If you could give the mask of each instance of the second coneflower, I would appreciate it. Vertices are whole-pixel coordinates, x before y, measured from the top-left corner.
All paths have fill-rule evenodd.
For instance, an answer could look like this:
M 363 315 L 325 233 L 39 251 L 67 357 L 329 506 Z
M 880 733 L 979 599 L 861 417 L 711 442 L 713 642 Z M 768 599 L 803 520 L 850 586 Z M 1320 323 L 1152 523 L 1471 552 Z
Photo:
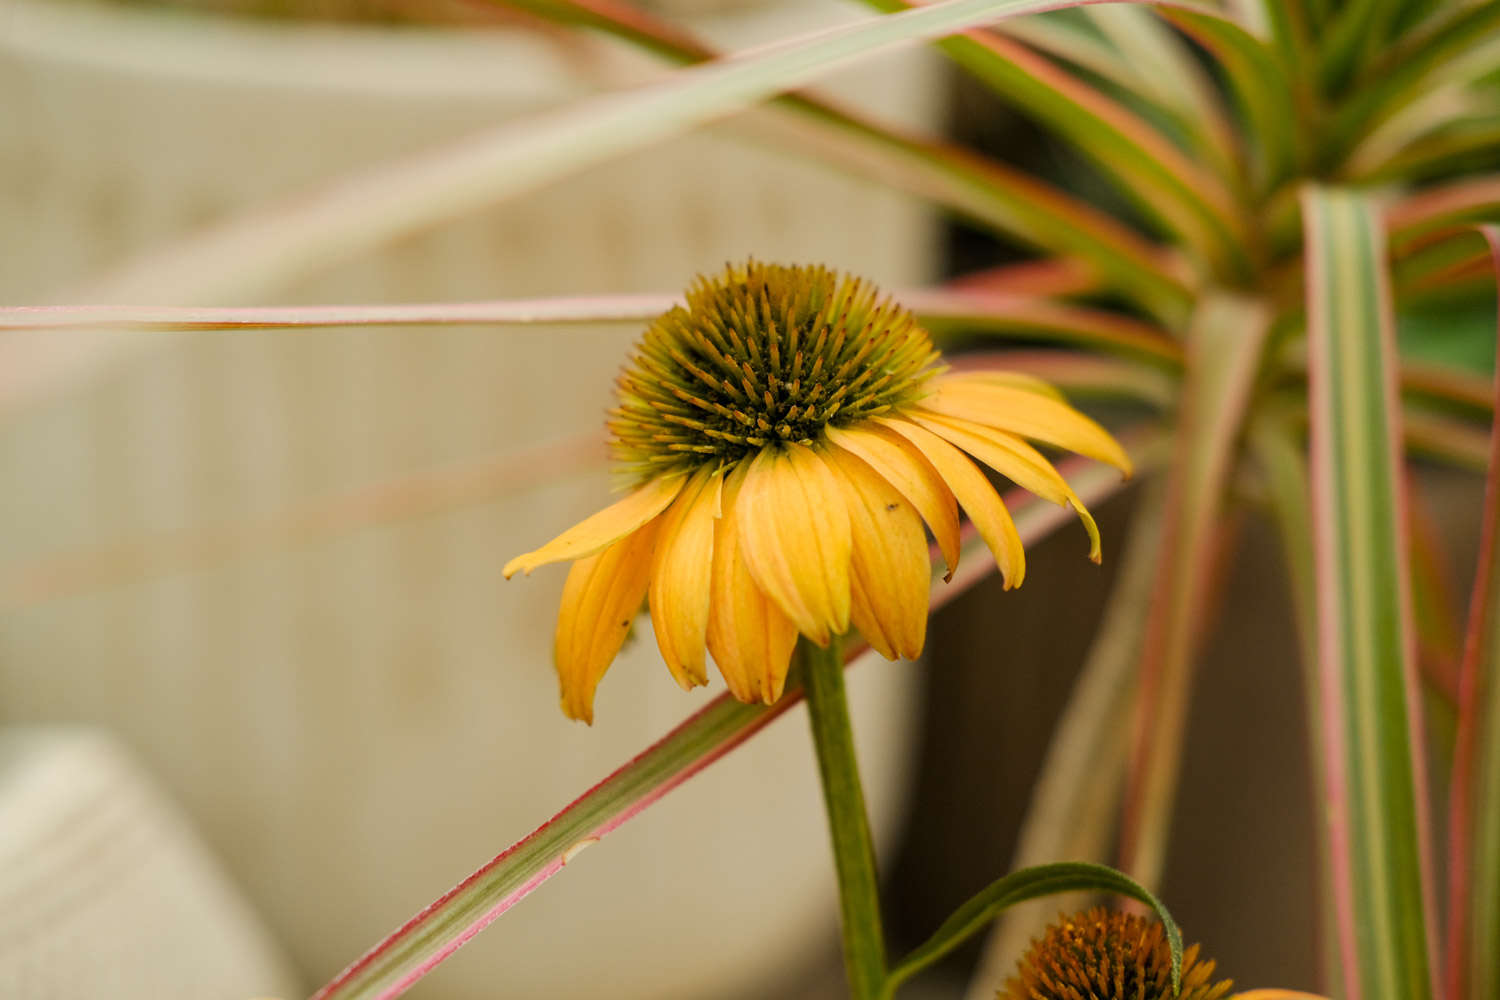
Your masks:
M 1130 460 L 1108 432 L 1070 407 L 1053 388 L 1028 376 L 999 372 L 944 374 L 929 336 L 908 312 L 866 282 L 822 268 L 749 263 L 695 283 L 686 300 L 651 324 L 619 381 L 619 404 L 609 419 L 615 456 L 634 488 L 627 496 L 504 567 L 505 577 L 557 561 L 575 560 L 564 589 L 554 645 L 563 711 L 590 722 L 596 685 L 621 648 L 641 603 L 647 600 L 658 644 L 669 669 L 684 688 L 707 683 L 706 654 L 711 654 L 735 698 L 770 703 L 780 698 L 798 633 L 821 646 L 854 627 L 886 658 L 917 656 L 925 637 L 930 569 L 924 521 L 952 574 L 959 557 L 959 505 L 993 553 L 1007 587 L 1019 585 L 1025 572 L 1023 547 L 1004 503 L 968 453 L 1032 493 L 1075 509 L 1090 534 L 1092 559 L 1099 560 L 1098 530 L 1077 495 L 1028 439 L 1111 463 L 1129 474 Z

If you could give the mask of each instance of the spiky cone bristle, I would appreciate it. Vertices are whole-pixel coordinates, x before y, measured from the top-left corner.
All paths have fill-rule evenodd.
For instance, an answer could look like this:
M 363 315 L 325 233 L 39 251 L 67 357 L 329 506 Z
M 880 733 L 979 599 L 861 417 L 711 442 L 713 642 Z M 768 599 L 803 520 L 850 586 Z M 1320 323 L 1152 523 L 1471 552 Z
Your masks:
M 1180 993 L 1174 993 L 1171 978 L 1171 949 L 1160 921 L 1098 907 L 1059 918 L 1031 946 L 1018 964 L 1017 972 L 997 995 L 997 1000 L 1174 1000 L 1220 1000 L 1232 987 L 1232 980 L 1212 981 L 1215 964 L 1212 960 L 1199 960 L 1198 944 L 1183 950 Z

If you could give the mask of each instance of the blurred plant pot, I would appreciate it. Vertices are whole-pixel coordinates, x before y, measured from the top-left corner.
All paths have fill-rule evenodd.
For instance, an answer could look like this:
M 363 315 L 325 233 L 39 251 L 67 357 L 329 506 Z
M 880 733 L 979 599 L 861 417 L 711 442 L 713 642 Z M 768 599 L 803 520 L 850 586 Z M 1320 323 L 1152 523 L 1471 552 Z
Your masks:
M 596 429 L 631 332 L 617 329 L 363 329 L 192 336 L 29 404 L 0 424 L 0 478 L 27 488 L 9 497 L 0 564 L 24 572 L 72 552 L 86 569 L 134 552 L 121 581 L 13 596 L 0 636 L 0 711 L 5 719 L 98 722 L 124 737 L 183 801 L 310 980 L 322 978 L 709 699 L 677 690 L 648 640 L 635 643 L 602 684 L 594 728 L 569 725 L 557 711 L 549 648 L 561 571 L 501 585 L 498 566 L 601 505 L 608 489 L 602 469 L 547 478 L 522 467 L 509 484 L 438 511 L 341 532 L 327 518 L 326 500 L 416 478 L 448 463 L 533 449 Z M 262 23 L 126 8 L 10 0 L 0 31 L 0 77 L 8 118 L 0 143 L 0 302 L 40 302 L 144 247 L 350 169 L 643 76 L 642 62 L 603 42 L 498 31 L 475 33 Z M 799 711 L 587 854 L 418 989 L 417 996 L 680 997 L 758 995 L 828 947 L 835 922 L 831 867 L 805 725 Z M 713 130 L 613 162 L 514 204 L 451 223 L 311 277 L 281 301 L 421 301 L 680 288 L 696 272 L 738 257 L 823 261 L 898 286 L 929 276 L 933 221 L 921 205 Z M 850 676 L 873 813 L 882 840 L 893 833 L 913 738 L 915 667 L 873 663 Z M 913 55 L 865 67 L 831 89 L 911 122 L 931 120 L 937 87 L 927 61 Z M 312 535 L 219 559 L 173 545 L 206 536 L 245 543 L 245 528 L 291 512 L 324 516 Z M 709 24 L 715 37 L 751 41 L 829 20 L 834 5 L 796 3 Z

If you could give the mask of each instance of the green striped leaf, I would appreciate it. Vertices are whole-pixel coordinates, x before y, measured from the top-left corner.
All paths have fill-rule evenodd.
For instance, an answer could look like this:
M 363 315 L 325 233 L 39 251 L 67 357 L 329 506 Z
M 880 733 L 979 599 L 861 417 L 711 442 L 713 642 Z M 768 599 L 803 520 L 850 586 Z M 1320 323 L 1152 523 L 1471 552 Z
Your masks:
M 610 94 L 499 127 L 457 143 L 352 177 L 321 191 L 232 221 L 139 262 L 77 295 L 85 301 L 136 301 L 191 295 L 199 302 L 252 296 L 376 245 L 437 222 L 530 191 L 585 168 L 703 125 L 874 55 L 983 24 L 1066 5 L 1058 0 L 945 0 L 917 10 L 859 22 L 766 46 L 752 53 L 678 71 L 665 81 L 621 93 Z
M 1159 883 L 1182 757 L 1198 643 L 1205 629 L 1206 606 L 1210 592 L 1226 488 L 1270 324 L 1270 312 L 1263 303 L 1223 293 L 1206 295 L 1191 321 L 1173 459 L 1168 468 L 1165 523 L 1140 658 L 1134 732 L 1121 835 L 1122 867 L 1148 886 Z
M 1247 238 L 1227 188 L 1202 169 L 1145 120 L 1050 61 L 1013 40 L 993 33 L 975 33 L 943 40 L 938 45 L 952 60 L 1014 105 L 1074 144 L 1120 191 L 1174 237 L 1195 249 L 1215 273 L 1237 276 L 1248 274 Z M 872 7 L 889 11 L 909 9 L 910 0 L 864 0 Z
M 1416 32 L 1388 48 L 1372 64 L 1363 84 L 1350 96 L 1333 118 L 1327 138 L 1331 148 L 1347 155 L 1366 135 L 1439 85 L 1466 85 L 1500 69 L 1500 3 L 1482 3 L 1452 6 L 1452 11 L 1428 30 Z
M 1400 489 L 1400 414 L 1396 391 L 1394 325 L 1384 243 L 1377 214 L 1358 193 L 1312 186 L 1302 195 L 1306 240 L 1313 519 L 1327 825 L 1346 996 L 1360 1000 L 1421 1000 L 1434 995 L 1424 771 L 1415 696 L 1417 681 Z
M 1088 261 L 1109 286 L 1163 319 L 1174 319 L 1185 312 L 1189 294 L 1178 278 L 1169 273 L 1149 244 L 1106 214 L 1038 179 L 964 149 L 895 130 L 806 94 L 790 94 L 775 101 L 802 129 L 763 129 L 775 141 L 834 165 L 929 199 L 981 225 L 1040 249 Z M 504 5 L 515 6 L 559 22 L 604 31 L 678 64 L 696 64 L 721 57 L 718 52 L 680 29 L 626 4 L 602 0 L 491 0 Z
M 1230 20 L 1184 8 L 1162 7 L 1162 16 L 1182 29 L 1214 55 L 1248 124 L 1246 132 L 1255 145 L 1248 151 L 1253 158 L 1253 174 L 1258 190 L 1268 191 L 1301 163 L 1304 155 L 1299 130 L 1303 113 L 1301 103 L 1294 97 L 1291 81 L 1273 48 Z

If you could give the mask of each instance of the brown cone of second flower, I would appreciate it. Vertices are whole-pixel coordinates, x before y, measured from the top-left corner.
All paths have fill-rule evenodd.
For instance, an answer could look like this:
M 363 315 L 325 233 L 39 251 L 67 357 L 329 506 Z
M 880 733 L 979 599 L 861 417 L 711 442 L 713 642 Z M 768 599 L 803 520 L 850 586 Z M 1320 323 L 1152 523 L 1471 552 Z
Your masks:
M 1171 950 L 1162 925 L 1157 920 L 1095 908 L 1059 918 L 1030 948 L 1018 964 L 1017 973 L 998 994 L 997 1000 L 1174 1000 L 1220 1000 L 1232 987 L 1232 980 L 1213 981 L 1214 961 L 1199 961 L 1197 944 L 1183 951 L 1180 993 L 1174 994 L 1171 979 Z

